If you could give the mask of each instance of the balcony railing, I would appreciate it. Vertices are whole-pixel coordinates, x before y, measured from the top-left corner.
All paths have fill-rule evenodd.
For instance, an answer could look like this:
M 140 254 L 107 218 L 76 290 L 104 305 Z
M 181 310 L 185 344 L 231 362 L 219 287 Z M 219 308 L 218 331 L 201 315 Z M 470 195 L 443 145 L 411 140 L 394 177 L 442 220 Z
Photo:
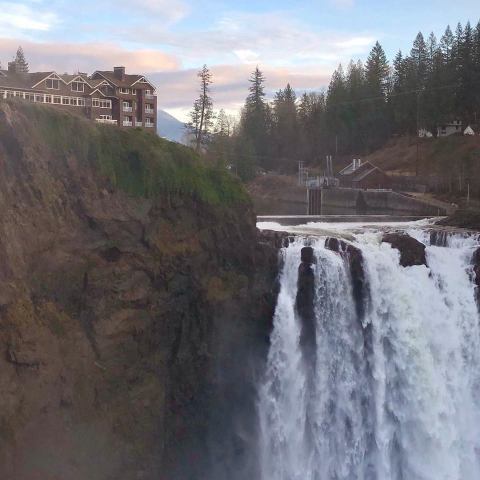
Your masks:
M 133 107 L 129 106 L 123 106 L 123 111 L 126 112 L 131 112 L 133 111 Z
M 135 124 L 136 127 L 140 127 L 144 124 L 140 121 L 136 121 Z
M 154 113 L 154 109 L 148 108 L 146 108 L 145 111 L 147 114 L 152 114 Z
M 114 125 L 117 125 L 117 120 L 109 119 L 107 119 L 97 118 L 96 121 L 98 123 Z
M 131 121 L 124 120 L 123 122 L 123 126 L 125 127 L 129 127 L 133 126 L 133 122 Z
M 156 126 L 152 123 L 146 123 L 145 126 L 145 127 L 149 128 L 147 127 L 152 127 Z
M 155 95 L 150 93 L 146 93 L 145 96 L 145 98 L 150 99 L 154 99 L 155 97 Z

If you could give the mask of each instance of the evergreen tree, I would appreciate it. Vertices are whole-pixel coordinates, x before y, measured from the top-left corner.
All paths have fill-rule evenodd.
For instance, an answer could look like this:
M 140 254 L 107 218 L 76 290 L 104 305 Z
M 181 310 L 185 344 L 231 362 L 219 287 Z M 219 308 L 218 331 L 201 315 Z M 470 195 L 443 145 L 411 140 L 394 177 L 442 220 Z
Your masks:
M 410 55 L 415 71 L 416 89 L 419 90 L 424 87 L 428 69 L 428 57 L 427 46 L 422 33 L 420 31 L 414 41 L 412 49 Z
M 453 57 L 454 37 L 452 32 L 450 26 L 447 26 L 444 34 L 441 39 L 440 46 L 443 57 L 446 64 L 451 62 Z
M 199 152 L 202 146 L 208 141 L 210 132 L 213 125 L 214 116 L 213 107 L 213 101 L 210 95 L 210 86 L 213 82 L 211 73 L 206 64 L 197 74 L 200 81 L 199 97 L 195 101 L 190 116 L 189 128 L 194 137 L 196 151 Z
M 458 84 L 455 97 L 456 101 L 456 112 L 459 117 L 464 119 L 468 123 L 473 120 L 475 108 L 475 90 L 479 87 L 475 83 L 474 44 L 474 33 L 468 21 L 462 33 L 462 37 L 458 43 L 457 72 Z
M 16 71 L 19 73 L 28 73 L 29 71 L 29 65 L 26 60 L 25 57 L 23 49 L 20 45 L 17 50 L 15 59 L 14 61 L 16 65 Z
M 364 142 L 363 149 L 370 151 L 377 147 L 386 140 L 389 134 L 389 127 L 386 98 L 390 68 L 385 53 L 379 42 L 376 42 L 370 53 L 365 66 L 365 75 L 368 100 L 365 104 L 365 112 L 362 124 L 364 129 L 368 132 L 368 136 L 364 136 Z
M 473 80 L 476 87 L 474 90 L 474 120 L 477 124 L 480 120 L 480 88 L 478 87 L 480 84 L 480 20 L 476 27 L 474 32 L 473 51 L 474 74 L 474 78 Z
M 297 167 L 298 155 L 298 121 L 296 101 L 296 94 L 288 83 L 286 89 L 277 91 L 273 104 L 273 116 L 274 120 L 273 125 L 273 139 L 275 147 L 274 152 L 278 162 L 284 171 L 295 171 Z
M 269 128 L 268 121 L 269 113 L 267 105 L 265 101 L 265 93 L 264 88 L 265 78 L 263 74 L 257 66 L 249 80 L 249 93 L 243 111 L 241 124 L 243 135 L 251 141 L 251 147 L 258 158 L 258 164 L 265 168 L 271 167 L 268 155 L 268 138 Z

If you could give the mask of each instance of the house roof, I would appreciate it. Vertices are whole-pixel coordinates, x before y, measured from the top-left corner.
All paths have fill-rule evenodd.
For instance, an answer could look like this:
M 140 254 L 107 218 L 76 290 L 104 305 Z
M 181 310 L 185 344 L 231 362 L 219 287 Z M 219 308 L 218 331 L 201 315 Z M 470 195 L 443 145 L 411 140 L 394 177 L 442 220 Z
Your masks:
M 42 81 L 53 75 L 68 85 L 76 79 L 80 78 L 88 85 L 94 89 L 105 82 L 111 85 L 128 88 L 138 83 L 143 83 L 142 80 L 146 81 L 148 85 L 155 89 L 155 86 L 142 75 L 136 75 L 126 74 L 122 82 L 114 76 L 114 72 L 104 71 L 99 71 L 94 74 L 99 74 L 97 78 L 90 78 L 85 74 L 65 74 L 59 75 L 53 71 L 43 72 L 21 73 L 11 72 L 7 70 L 0 70 L 0 87 L 16 88 L 21 90 L 32 89 L 39 86 Z
M 360 166 L 354 167 L 354 163 L 352 160 L 352 163 L 348 165 L 343 169 L 339 172 L 339 175 L 346 176 L 351 175 L 355 173 L 364 172 L 365 168 L 374 167 L 369 161 L 364 162 L 359 165 Z
M 353 176 L 352 181 L 360 181 L 362 180 L 372 173 L 377 170 L 381 170 L 378 167 L 372 166 L 372 168 L 370 168 L 366 169 L 358 174 Z
M 154 89 L 156 87 L 142 75 L 134 74 L 124 74 L 122 79 L 118 78 L 113 71 L 97 71 L 91 76 L 93 77 L 97 74 L 105 79 L 115 86 L 125 88 L 129 88 L 142 81 L 142 79 L 145 79 L 146 83 Z
M 346 177 L 350 177 L 350 180 L 354 182 L 362 180 L 374 172 L 377 171 L 384 172 L 380 168 L 374 165 L 370 161 L 366 161 L 359 166 L 355 168 L 353 162 L 339 172 L 339 175 Z
M 24 89 L 31 89 L 43 80 L 47 78 L 54 73 L 53 71 L 49 72 L 21 73 L 15 73 L 6 71 L 2 71 L 3 75 L 0 76 L 0 87 L 6 87 Z

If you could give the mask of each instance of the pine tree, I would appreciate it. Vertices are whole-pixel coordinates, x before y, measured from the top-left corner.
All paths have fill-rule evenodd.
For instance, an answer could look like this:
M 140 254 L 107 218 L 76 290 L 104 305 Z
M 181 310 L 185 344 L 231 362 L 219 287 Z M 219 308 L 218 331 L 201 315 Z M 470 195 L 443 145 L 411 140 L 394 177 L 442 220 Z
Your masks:
M 477 87 L 480 85 L 480 20 L 475 29 L 474 33 L 473 50 L 474 72 L 474 78 L 473 80 L 476 86 L 477 86 L 474 91 L 474 120 L 476 124 L 480 119 L 480 88 Z
M 456 91 L 456 111 L 458 116 L 469 122 L 473 119 L 475 97 L 474 93 L 477 87 L 474 81 L 475 70 L 474 69 L 474 33 L 468 21 L 462 32 L 462 36 L 458 43 L 457 69 L 458 85 Z
M 444 34 L 441 39 L 440 47 L 445 63 L 448 63 L 452 61 L 453 55 L 454 42 L 455 42 L 453 34 L 449 25 L 447 27 Z
M 259 165 L 265 168 L 270 168 L 272 165 L 268 153 L 269 114 L 267 105 L 265 101 L 265 93 L 264 89 L 265 77 L 257 65 L 249 80 L 249 94 L 246 100 L 242 115 L 242 120 L 241 122 L 243 135 L 251 141 L 251 147 L 257 157 Z
M 296 101 L 296 94 L 288 83 L 284 90 L 280 90 L 276 93 L 273 105 L 274 124 L 273 141 L 274 139 L 276 157 L 281 167 L 285 171 L 295 171 L 298 158 L 297 154 L 298 150 L 298 121 Z
M 25 57 L 23 49 L 20 45 L 17 50 L 15 59 L 14 61 L 16 65 L 16 69 L 17 73 L 28 73 L 29 71 L 29 65 L 26 60 Z
M 416 83 L 416 89 L 422 89 L 424 86 L 428 69 L 428 59 L 427 46 L 422 33 L 420 32 L 416 36 L 410 55 L 415 69 Z
M 197 74 L 197 75 L 200 80 L 200 89 L 199 96 L 195 101 L 190 116 L 189 128 L 194 137 L 196 151 L 199 152 L 201 148 L 207 141 L 212 127 L 214 118 L 213 105 L 213 101 L 210 95 L 210 86 L 213 82 L 211 73 L 206 64 Z

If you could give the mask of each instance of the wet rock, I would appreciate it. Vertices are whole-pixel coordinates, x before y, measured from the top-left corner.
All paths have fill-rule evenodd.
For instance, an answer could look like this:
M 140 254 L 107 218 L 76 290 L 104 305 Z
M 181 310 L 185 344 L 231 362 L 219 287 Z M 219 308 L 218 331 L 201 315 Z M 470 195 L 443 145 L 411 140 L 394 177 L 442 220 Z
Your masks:
M 440 230 L 432 230 L 430 233 L 430 244 L 434 246 L 445 247 L 447 246 L 448 234 L 446 231 Z
M 313 248 L 311 247 L 303 247 L 301 251 L 301 261 L 310 265 L 314 263 L 315 263 L 314 252 Z
M 480 248 L 477 248 L 473 254 L 472 258 L 473 270 L 474 277 L 473 279 L 475 286 L 476 284 L 475 291 L 475 296 L 476 298 L 477 304 L 480 308 Z
M 258 230 L 258 241 L 263 244 L 266 244 L 276 249 L 279 249 L 283 247 L 287 247 L 293 237 L 288 233 L 286 232 L 266 230 Z
M 400 254 L 400 263 L 403 267 L 418 265 L 427 265 L 425 251 L 425 245 L 406 234 L 402 233 L 389 233 L 384 235 L 382 241 L 391 244 L 392 248 L 399 250 Z
M 357 314 L 360 320 L 362 320 L 365 314 L 365 306 L 367 291 L 367 286 L 364 271 L 364 262 L 361 250 L 346 241 L 333 237 L 328 237 L 325 242 L 325 247 L 328 249 L 338 253 L 348 261 L 352 282 L 352 286 L 356 307 Z
M 304 354 L 309 358 L 313 356 L 315 351 L 316 341 L 315 314 L 314 310 L 315 288 L 315 274 L 312 266 L 315 262 L 313 247 L 304 247 L 301 251 L 301 262 L 298 272 L 298 278 L 296 302 L 296 310 L 301 320 L 302 328 L 300 341 Z

